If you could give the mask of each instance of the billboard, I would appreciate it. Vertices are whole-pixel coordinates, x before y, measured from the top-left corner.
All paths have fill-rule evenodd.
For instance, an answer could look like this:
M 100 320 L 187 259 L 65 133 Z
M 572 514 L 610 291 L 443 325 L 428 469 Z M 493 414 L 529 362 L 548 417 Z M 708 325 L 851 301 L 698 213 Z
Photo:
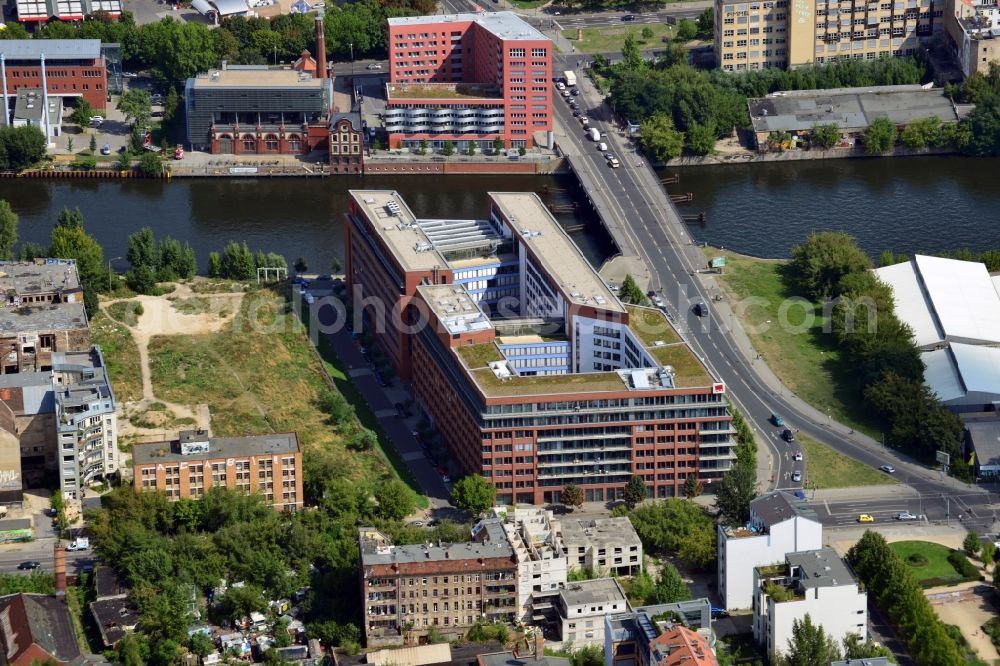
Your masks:
M 722 268 L 726 266 L 726 257 L 716 257 L 710 260 L 710 268 Z

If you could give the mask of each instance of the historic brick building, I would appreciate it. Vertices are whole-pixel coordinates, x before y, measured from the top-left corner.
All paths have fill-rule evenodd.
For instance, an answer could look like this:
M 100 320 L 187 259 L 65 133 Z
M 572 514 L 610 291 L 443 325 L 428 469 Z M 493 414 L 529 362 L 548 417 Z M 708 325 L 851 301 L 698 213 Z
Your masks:
M 333 173 L 360 174 L 364 172 L 364 159 L 366 138 L 360 115 L 357 111 L 348 113 L 334 113 L 330 123 L 330 134 L 328 143 L 330 168 Z

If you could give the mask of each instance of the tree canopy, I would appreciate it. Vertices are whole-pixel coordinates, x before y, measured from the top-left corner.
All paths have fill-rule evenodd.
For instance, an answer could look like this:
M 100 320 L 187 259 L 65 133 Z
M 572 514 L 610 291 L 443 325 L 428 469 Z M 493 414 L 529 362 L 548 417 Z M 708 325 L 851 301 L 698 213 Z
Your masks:
M 707 567 L 716 559 L 716 527 L 714 521 L 702 507 L 695 503 L 678 498 L 669 499 L 646 502 L 627 513 L 641 540 L 645 551 L 651 554 L 662 554 L 675 555 L 688 566 Z
M 469 475 L 456 482 L 452 490 L 452 501 L 457 508 L 475 515 L 481 514 L 493 506 L 496 494 L 496 487 L 478 475 Z
M 788 641 L 787 651 L 780 661 L 781 666 L 815 666 L 819 664 L 829 664 L 842 658 L 836 642 L 832 637 L 826 634 L 822 626 L 813 623 L 811 616 L 807 613 L 801 621 L 797 619 L 793 620 L 792 636 Z

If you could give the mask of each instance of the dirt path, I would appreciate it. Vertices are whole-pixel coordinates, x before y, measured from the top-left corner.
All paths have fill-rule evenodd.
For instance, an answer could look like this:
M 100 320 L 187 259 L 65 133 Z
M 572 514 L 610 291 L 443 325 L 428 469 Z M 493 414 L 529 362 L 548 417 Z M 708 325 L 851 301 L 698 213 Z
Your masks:
M 164 438 L 178 421 L 183 424 L 211 430 L 210 413 L 207 404 L 185 405 L 166 401 L 155 396 L 152 383 L 149 353 L 149 343 L 152 337 L 162 335 L 196 335 L 216 332 L 232 321 L 239 309 L 244 292 L 232 292 L 200 294 L 193 292 L 189 284 L 177 284 L 174 292 L 161 296 L 138 295 L 130 298 L 101 301 L 100 307 L 108 317 L 129 331 L 138 348 L 142 385 L 142 399 L 122 406 L 127 425 L 121 429 L 123 435 L 134 434 L 139 438 Z M 107 307 L 117 302 L 139 302 L 144 309 L 135 325 L 131 326 L 113 316 Z M 142 425 L 133 423 L 131 417 L 143 417 Z

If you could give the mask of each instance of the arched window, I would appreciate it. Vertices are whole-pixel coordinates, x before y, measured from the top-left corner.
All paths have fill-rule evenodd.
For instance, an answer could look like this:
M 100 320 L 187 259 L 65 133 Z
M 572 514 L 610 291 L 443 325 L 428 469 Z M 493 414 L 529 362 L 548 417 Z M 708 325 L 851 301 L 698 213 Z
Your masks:
M 256 152 L 256 141 L 253 135 L 244 135 L 242 140 L 243 148 L 244 152 Z
M 277 136 L 273 134 L 266 134 L 265 137 L 265 148 L 267 152 L 277 152 L 279 148 L 279 141 Z
M 301 140 L 299 136 L 293 134 L 288 136 L 288 148 L 290 152 L 297 153 L 301 151 Z

